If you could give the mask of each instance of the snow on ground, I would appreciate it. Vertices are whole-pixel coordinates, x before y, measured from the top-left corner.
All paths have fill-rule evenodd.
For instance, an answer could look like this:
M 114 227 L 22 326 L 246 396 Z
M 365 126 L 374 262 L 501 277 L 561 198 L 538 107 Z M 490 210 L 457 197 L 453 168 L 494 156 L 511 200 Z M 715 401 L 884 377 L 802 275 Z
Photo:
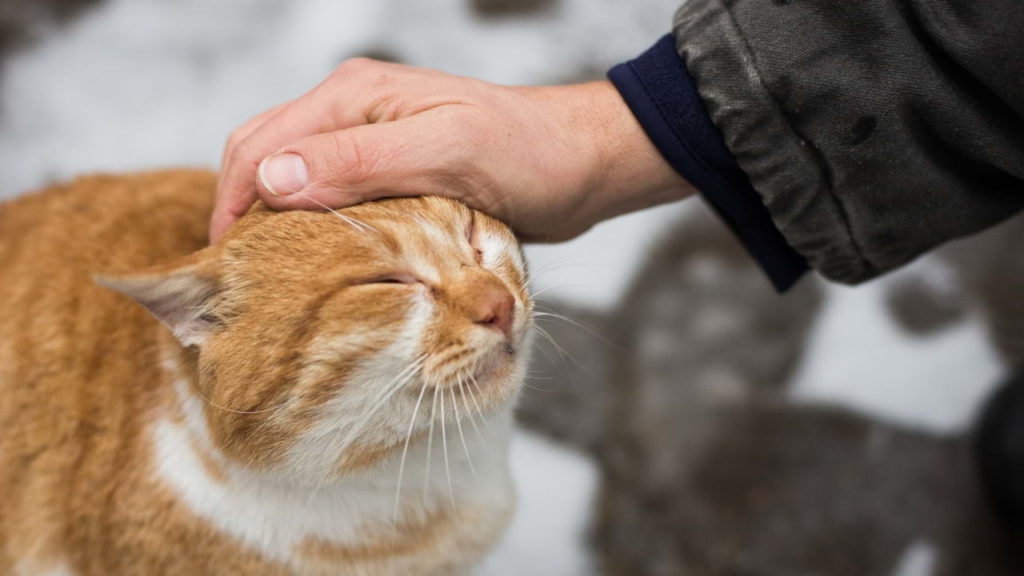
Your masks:
M 933 432 L 948 433 L 963 431 L 996 384 L 1005 368 L 995 354 L 977 314 L 969 314 L 961 321 L 934 335 L 923 337 L 909 335 L 888 316 L 883 299 L 885 289 L 902 274 L 917 274 L 933 282 L 942 282 L 948 275 L 936 257 L 927 257 L 897 274 L 856 288 L 829 284 L 824 310 L 816 322 L 804 360 L 791 385 L 792 396 L 798 401 L 837 404 L 890 421 Z
M 667 31 L 676 0 L 562 0 L 553 15 L 481 22 L 471 18 L 464 0 L 413 1 L 295 0 L 286 3 L 266 0 L 109 0 L 98 9 L 9 61 L 3 72 L 0 123 L 0 198 L 83 172 L 189 165 L 216 166 L 226 134 L 254 113 L 306 91 L 346 57 L 370 50 L 388 50 L 411 63 L 506 83 L 540 83 L 581 78 L 638 54 Z M 933 430 L 960 430 L 1001 369 L 974 318 L 924 341 L 909 337 L 888 320 L 881 301 L 886 280 L 861 288 L 829 287 L 827 304 L 793 388 L 796 400 L 837 403 L 862 412 Z M 585 558 L 579 545 L 596 479 L 592 466 L 577 455 L 521 434 L 514 443 L 513 464 L 521 489 L 521 513 L 504 543 L 484 574 L 581 574 Z M 686 206 L 677 204 L 605 223 L 578 240 L 563 245 L 530 247 L 527 254 L 537 275 L 533 286 L 550 296 L 607 309 L 616 302 L 642 259 L 644 249 Z
M 908 546 L 892 576 L 930 576 L 934 574 L 937 562 L 937 553 L 935 547 L 925 540 L 920 540 L 912 543 Z
M 320 80 L 343 56 L 367 42 L 370 31 L 381 28 L 379 5 L 369 2 L 309 1 L 289 3 L 240 0 L 163 2 L 158 0 L 111 0 L 24 54 L 11 59 L 5 71 L 2 115 L 0 119 L 0 156 L 4 163 L 5 178 L 0 187 L 0 196 L 8 196 L 53 179 L 64 179 L 83 172 L 188 165 L 216 166 L 224 140 L 232 128 L 263 108 L 300 94 Z

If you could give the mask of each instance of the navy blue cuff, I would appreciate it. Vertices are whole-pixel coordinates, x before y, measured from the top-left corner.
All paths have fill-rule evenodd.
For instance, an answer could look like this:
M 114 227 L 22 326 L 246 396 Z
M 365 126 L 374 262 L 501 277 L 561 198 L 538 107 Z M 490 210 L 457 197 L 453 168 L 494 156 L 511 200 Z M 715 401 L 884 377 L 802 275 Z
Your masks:
M 788 244 L 772 220 L 764 204 L 726 146 L 722 134 L 711 121 L 694 83 L 677 51 L 672 35 L 666 35 L 649 50 L 634 60 L 616 66 L 609 71 L 608 76 L 656 147 L 673 168 L 702 193 L 705 199 L 731 228 L 768 275 L 773 285 L 781 292 L 791 287 L 808 269 L 807 261 Z

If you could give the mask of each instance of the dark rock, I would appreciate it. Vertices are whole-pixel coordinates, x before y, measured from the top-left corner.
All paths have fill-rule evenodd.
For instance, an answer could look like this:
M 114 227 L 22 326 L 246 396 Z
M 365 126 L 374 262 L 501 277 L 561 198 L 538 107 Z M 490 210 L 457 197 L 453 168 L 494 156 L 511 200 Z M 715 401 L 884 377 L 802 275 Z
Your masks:
M 399 63 L 405 63 L 405 61 L 394 49 L 387 47 L 372 47 L 351 55 L 347 55 L 341 60 L 357 57 L 367 58 L 384 62 Z
M 87 9 L 100 4 L 102 0 L 0 0 L 0 57 L 10 50 L 35 39 L 41 30 L 49 26 L 66 23 Z
M 886 294 L 886 304 L 889 312 L 905 330 L 915 335 L 924 336 L 936 333 L 963 319 L 968 311 L 968 299 L 959 286 L 945 289 L 931 285 L 923 278 L 911 276 L 903 279 L 888 290 Z
M 514 16 L 534 15 L 545 12 L 554 8 L 559 0 L 470 0 L 470 5 L 475 15 L 484 18 L 490 18 Z

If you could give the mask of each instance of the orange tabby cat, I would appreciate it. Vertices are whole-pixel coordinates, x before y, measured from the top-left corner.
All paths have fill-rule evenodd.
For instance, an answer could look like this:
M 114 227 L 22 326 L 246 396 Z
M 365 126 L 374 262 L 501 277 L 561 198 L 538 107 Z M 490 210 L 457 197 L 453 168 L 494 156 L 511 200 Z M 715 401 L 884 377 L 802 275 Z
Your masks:
M 215 246 L 203 248 L 215 181 L 210 173 L 173 171 L 127 176 L 90 176 L 0 206 L 0 574 L 98 575 L 305 574 L 378 575 L 459 574 L 471 567 L 502 534 L 515 504 L 506 461 L 513 403 L 523 377 L 532 304 L 525 289 L 524 264 L 516 240 L 505 226 L 456 202 L 435 198 L 385 200 L 331 213 L 251 211 Z

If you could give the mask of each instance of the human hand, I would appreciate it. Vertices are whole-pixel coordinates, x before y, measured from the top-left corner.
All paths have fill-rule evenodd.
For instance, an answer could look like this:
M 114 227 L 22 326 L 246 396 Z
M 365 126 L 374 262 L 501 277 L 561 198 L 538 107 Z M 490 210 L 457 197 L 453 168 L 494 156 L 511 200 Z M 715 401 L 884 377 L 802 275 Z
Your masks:
M 232 134 L 226 145 L 210 231 L 213 242 L 258 199 L 276 210 L 338 208 L 378 198 L 413 195 L 440 195 L 452 197 L 508 223 L 524 241 L 561 241 L 579 235 L 598 222 L 625 213 L 685 197 L 694 191 L 657 152 L 613 86 L 607 82 L 548 87 L 508 87 L 408 66 L 359 59 L 347 61 L 311 92 L 256 116 Z

